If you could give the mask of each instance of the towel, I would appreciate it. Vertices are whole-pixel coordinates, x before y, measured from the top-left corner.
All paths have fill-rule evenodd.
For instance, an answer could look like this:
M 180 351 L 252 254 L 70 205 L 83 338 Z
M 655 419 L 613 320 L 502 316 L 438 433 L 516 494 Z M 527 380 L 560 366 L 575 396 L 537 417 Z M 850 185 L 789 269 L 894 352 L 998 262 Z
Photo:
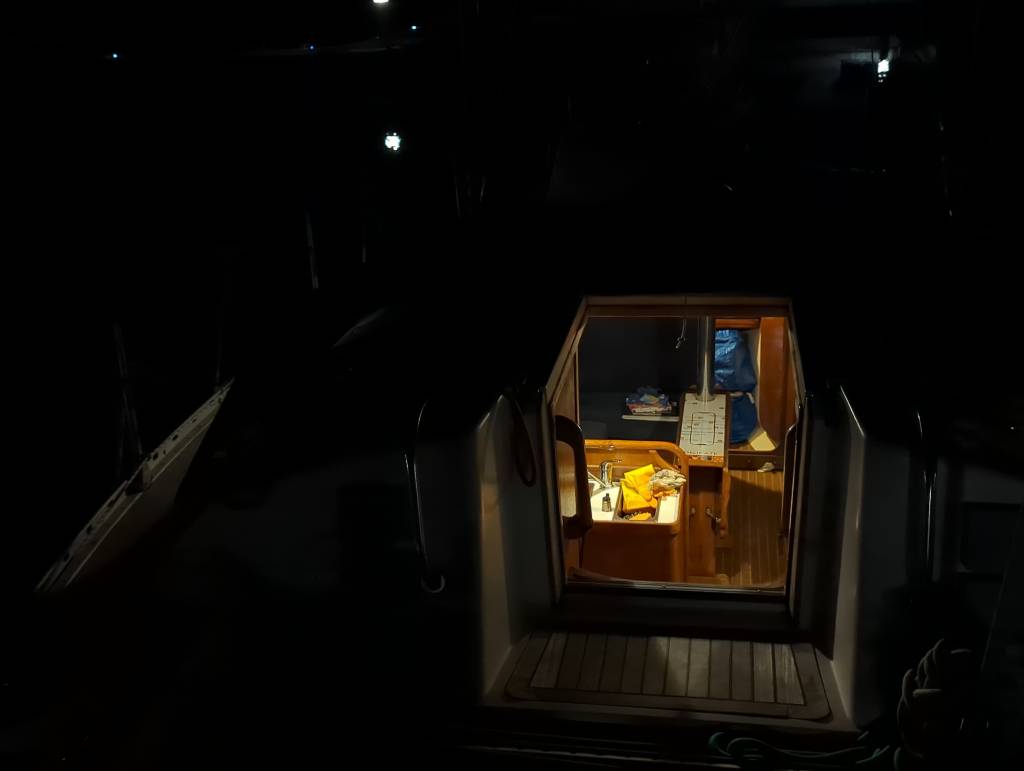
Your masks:
M 650 480 L 654 475 L 654 468 L 652 463 L 624 474 L 621 481 L 621 490 L 623 497 L 623 511 L 627 513 L 654 512 L 657 506 L 657 502 L 651 490 Z

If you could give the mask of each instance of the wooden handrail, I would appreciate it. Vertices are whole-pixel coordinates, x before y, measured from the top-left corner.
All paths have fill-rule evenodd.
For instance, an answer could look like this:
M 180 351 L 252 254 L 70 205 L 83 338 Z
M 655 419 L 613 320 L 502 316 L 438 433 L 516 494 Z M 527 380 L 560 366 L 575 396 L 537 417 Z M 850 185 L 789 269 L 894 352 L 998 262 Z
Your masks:
M 583 435 L 579 425 L 567 417 L 558 414 L 555 418 L 555 439 L 568 445 L 573 450 L 576 503 L 576 511 L 574 516 L 565 520 L 563 525 L 566 538 L 582 538 L 593 526 L 588 477 Z

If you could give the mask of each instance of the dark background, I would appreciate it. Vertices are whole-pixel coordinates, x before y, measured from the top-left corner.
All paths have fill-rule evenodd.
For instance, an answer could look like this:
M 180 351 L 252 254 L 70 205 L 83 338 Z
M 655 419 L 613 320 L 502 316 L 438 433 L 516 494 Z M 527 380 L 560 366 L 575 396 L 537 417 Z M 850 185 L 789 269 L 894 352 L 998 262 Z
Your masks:
M 17 479 L 32 503 L 5 511 L 13 586 L 29 587 L 133 465 L 121 419 L 123 386 L 134 398 L 142 450 L 152 448 L 221 383 L 234 375 L 285 379 L 367 313 L 389 304 L 417 309 L 381 384 L 401 389 L 424 375 L 400 367 L 404 349 L 459 344 L 485 357 L 503 344 L 474 313 L 498 308 L 514 336 L 561 335 L 561 330 L 538 329 L 539 309 L 571 304 L 580 292 L 747 290 L 793 295 L 808 378 L 864 381 L 876 392 L 898 392 L 929 408 L 949 436 L 995 465 L 1013 466 L 1019 398 L 1016 270 L 1000 237 L 1009 231 L 1006 95 L 988 38 L 1002 23 L 992 4 L 961 2 L 621 2 L 601 3 L 399 2 L 381 8 L 367 2 L 297 3 L 267 11 L 174 4 L 11 15 L 3 33 L 9 379 Z M 468 321 L 444 340 L 419 337 L 417 319 L 436 310 Z M 897 41 L 900 50 L 885 84 L 878 82 L 873 61 Z M 128 378 L 118 374 L 115 328 L 123 335 Z M 471 373 L 429 374 L 472 389 Z M 388 130 L 403 136 L 399 154 L 383 148 Z
M 1023 468 L 1019 293 L 1014 241 L 1015 90 L 1001 62 L 1008 13 L 992 2 L 850 2 L 839 0 L 402 1 L 349 0 L 328 5 L 297 1 L 269 9 L 190 3 L 6 10 L 0 26 L 4 272 L 7 487 L 0 542 L 4 620 L 0 714 L 5 726 L 65 709 L 66 735 L 40 739 L 50 765 L 109 767 L 108 757 L 160 759 L 168 767 L 358 757 L 367 749 L 425 761 L 414 731 L 442 718 L 461 691 L 388 693 L 373 678 L 442 675 L 470 662 L 468 621 L 453 612 L 422 626 L 397 621 L 369 647 L 357 631 L 420 591 L 413 559 L 335 594 L 291 586 L 323 563 L 360 579 L 390 534 L 367 517 L 307 516 L 304 543 L 288 506 L 258 518 L 245 507 L 296 468 L 368 442 L 396 448 L 424 391 L 444 392 L 460 404 L 489 399 L 492 386 L 521 383 L 560 343 L 581 293 L 760 292 L 791 297 L 808 388 L 844 384 L 865 415 L 920 411 L 938 453 L 1017 473 Z M 131 564 L 106 599 L 70 598 L 56 622 L 26 600 L 43 573 L 144 453 L 153 449 L 214 390 L 236 378 L 215 445 L 238 453 L 239 479 L 229 478 L 226 518 L 280 570 L 270 579 L 230 561 L 200 570 L 180 548 L 177 577 L 202 600 L 185 608 L 155 591 L 162 572 Z M 355 322 L 389 307 L 387 334 L 366 336 L 356 347 L 362 372 L 340 390 L 334 377 L 352 363 L 331 347 Z M 365 487 L 352 509 L 402 511 L 409 498 L 399 483 Z M 906 629 L 923 617 L 955 627 L 958 616 L 937 600 L 898 620 Z M 889 49 L 898 53 L 883 84 L 874 64 Z M 127 396 L 138 424 L 138 444 L 125 423 Z M 385 150 L 384 135 L 401 134 L 400 152 Z M 361 665 L 372 654 L 389 668 Z M 352 691 L 363 710 L 352 720 Z

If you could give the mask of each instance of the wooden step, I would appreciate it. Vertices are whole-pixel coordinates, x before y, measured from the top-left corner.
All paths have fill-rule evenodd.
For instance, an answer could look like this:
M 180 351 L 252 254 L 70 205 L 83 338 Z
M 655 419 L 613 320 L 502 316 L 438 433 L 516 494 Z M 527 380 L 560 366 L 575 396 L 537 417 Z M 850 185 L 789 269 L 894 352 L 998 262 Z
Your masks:
M 507 695 L 522 700 L 756 715 L 787 718 L 820 719 L 831 714 L 812 645 L 804 643 L 774 643 L 754 641 L 553 631 L 549 633 L 535 633 L 521 643 L 514 655 L 519 658 L 505 688 Z

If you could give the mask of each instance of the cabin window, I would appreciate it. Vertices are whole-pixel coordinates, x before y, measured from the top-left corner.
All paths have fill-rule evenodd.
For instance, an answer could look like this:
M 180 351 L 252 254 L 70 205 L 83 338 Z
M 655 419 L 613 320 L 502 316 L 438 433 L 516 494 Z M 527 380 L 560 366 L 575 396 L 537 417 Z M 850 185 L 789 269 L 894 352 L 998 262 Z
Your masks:
M 563 558 L 566 581 L 594 583 L 652 582 L 682 586 L 709 585 L 733 589 L 784 593 L 789 569 L 791 509 L 798 477 L 796 443 L 799 408 L 798 375 L 786 308 L 750 316 L 702 315 L 687 308 L 688 315 L 644 316 L 641 311 L 586 314 L 576 333 L 577 344 L 562 364 L 551 403 L 554 414 L 577 419 L 584 442 L 592 524 L 583 531 L 578 524 L 578 499 L 574 500 L 572 449 L 556 445 L 561 513 L 563 526 Z

